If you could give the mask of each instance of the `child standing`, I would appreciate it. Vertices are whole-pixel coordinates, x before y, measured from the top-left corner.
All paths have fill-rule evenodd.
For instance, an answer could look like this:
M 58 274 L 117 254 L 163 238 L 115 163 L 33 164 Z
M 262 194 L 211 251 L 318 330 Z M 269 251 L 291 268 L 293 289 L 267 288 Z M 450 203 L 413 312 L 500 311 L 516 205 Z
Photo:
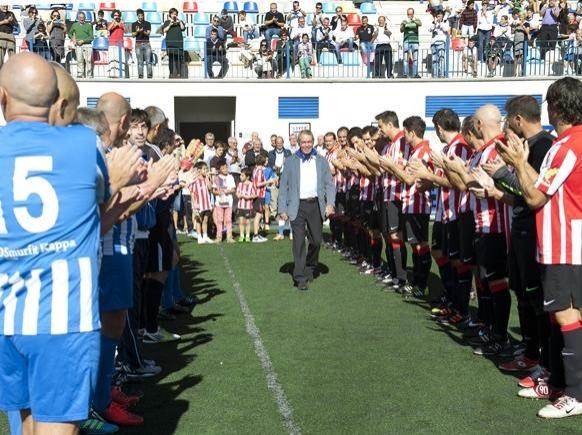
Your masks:
M 256 164 L 253 170 L 252 181 L 254 187 L 257 195 L 254 201 L 254 211 L 255 211 L 253 243 L 258 243 L 267 242 L 266 238 L 259 234 L 260 225 L 264 210 L 266 191 L 266 187 L 269 182 L 266 180 L 264 172 L 267 159 L 262 154 L 256 157 L 255 163 Z
M 254 216 L 254 204 L 253 204 L 257 194 L 256 190 L 251 180 L 252 172 L 247 167 L 241 171 L 240 182 L 237 188 L 236 193 L 238 199 L 237 210 L 238 210 L 237 214 L 239 221 L 239 230 L 240 234 L 239 238 L 239 242 L 250 242 L 251 238 L 250 234 L 251 228 L 251 220 Z
M 236 190 L 235 182 L 233 176 L 229 174 L 229 167 L 224 159 L 218 167 L 218 174 L 214 179 L 213 192 L 215 196 L 215 205 L 213 215 L 217 230 L 216 235 L 216 242 L 220 243 L 222 240 L 223 225 L 226 229 L 227 235 L 227 242 L 231 243 L 235 242 L 232 236 L 232 217 L 233 195 Z
M 299 43 L 298 47 L 299 67 L 300 65 L 301 78 L 312 78 L 312 72 L 310 67 L 313 57 L 313 46 L 309 41 L 309 37 L 307 34 L 303 34 L 301 43 Z
M 198 244 L 213 243 L 213 242 L 208 236 L 208 220 L 211 213 L 211 203 L 208 179 L 208 167 L 205 162 L 199 162 L 194 166 L 198 171 L 198 176 L 191 185 L 193 209 L 196 223 L 196 228 L 198 235 Z

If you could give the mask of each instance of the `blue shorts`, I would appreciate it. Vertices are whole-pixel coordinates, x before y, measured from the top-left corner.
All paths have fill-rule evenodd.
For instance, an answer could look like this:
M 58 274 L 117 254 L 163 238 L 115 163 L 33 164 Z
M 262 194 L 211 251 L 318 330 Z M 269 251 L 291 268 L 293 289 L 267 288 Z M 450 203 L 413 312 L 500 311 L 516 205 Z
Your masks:
M 73 422 L 87 419 L 95 388 L 99 361 L 100 345 L 100 331 L 86 333 L 75 333 L 60 335 L 14 336 L 0 336 L 0 410 L 7 412 L 30 408 L 34 420 L 41 422 Z
M 103 256 L 99 277 L 99 293 L 100 311 L 113 311 L 129 309 L 133 306 L 133 255 L 117 255 L 107 256 Z

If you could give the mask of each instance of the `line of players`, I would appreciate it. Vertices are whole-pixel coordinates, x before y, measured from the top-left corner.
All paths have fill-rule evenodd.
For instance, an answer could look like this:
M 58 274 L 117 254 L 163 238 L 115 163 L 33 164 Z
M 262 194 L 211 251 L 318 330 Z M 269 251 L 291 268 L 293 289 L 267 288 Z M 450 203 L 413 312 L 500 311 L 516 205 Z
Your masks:
M 330 220 L 332 238 L 330 246 L 343 254 L 364 273 L 373 275 L 389 289 L 408 297 L 424 298 L 428 292 L 428 279 L 433 259 L 438 267 L 444 291 L 439 305 L 432 308 L 431 317 L 439 323 L 460 328 L 476 355 L 497 356 L 507 359 L 499 367 L 502 371 L 523 372 L 518 396 L 552 401 L 537 413 L 544 418 L 558 418 L 582 414 L 582 326 L 579 309 L 582 299 L 582 114 L 582 83 L 568 78 L 557 81 L 547 90 L 548 117 L 558 135 L 557 139 L 542 128 L 540 105 L 532 96 L 512 97 L 507 103 L 505 121 L 497 107 L 486 104 L 461 122 L 454 110 L 444 108 L 435 113 L 432 120 L 436 134 L 444 146 L 440 151 L 433 150 L 424 138 L 426 127 L 422 117 L 410 116 L 400 124 L 396 112 L 386 111 L 375 116 L 379 127 L 351 128 L 341 127 L 336 134 L 329 132 L 325 137 L 328 158 L 337 190 L 336 213 Z M 513 346 L 508 333 L 511 303 L 510 288 L 516 293 L 522 340 Z M 476 287 L 478 309 L 475 318 L 471 318 L 469 310 L 473 281 Z M 431 191 L 437 188 L 435 219 L 430 240 Z M 412 251 L 412 274 L 407 273 L 407 245 Z

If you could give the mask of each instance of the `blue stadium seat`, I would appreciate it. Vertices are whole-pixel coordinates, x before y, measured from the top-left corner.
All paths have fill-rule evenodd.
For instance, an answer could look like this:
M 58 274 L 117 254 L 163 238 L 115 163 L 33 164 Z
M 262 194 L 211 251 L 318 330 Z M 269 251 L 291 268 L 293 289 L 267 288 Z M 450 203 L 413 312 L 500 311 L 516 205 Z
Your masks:
M 376 14 L 377 12 L 374 3 L 370 2 L 365 2 L 360 5 L 360 12 L 363 14 Z
M 125 23 L 132 23 L 136 21 L 137 21 L 137 15 L 135 11 L 122 11 L 122 18 Z
M 324 14 L 335 14 L 335 10 L 336 6 L 335 3 L 329 2 L 323 2 L 322 6 L 323 6 L 322 10 Z
M 141 7 L 142 10 L 144 10 L 144 12 L 157 12 L 157 4 L 154 2 L 142 2 Z
M 37 4 L 36 6 L 38 10 L 51 10 L 51 5 L 50 3 L 48 4 Z
M 246 1 L 243 6 L 243 10 L 248 13 L 259 13 L 259 8 L 257 3 L 253 1 Z
M 233 1 L 226 1 L 228 2 L 224 2 L 223 8 L 229 13 L 236 13 L 239 11 L 237 2 Z
M 164 38 L 161 43 L 161 49 L 162 51 L 166 51 L 167 46 L 166 41 L 166 39 Z
M 196 25 L 198 26 L 194 26 L 193 33 L 193 37 L 199 39 L 205 39 L 206 37 L 206 30 L 207 26 L 201 25 Z
M 360 56 L 359 51 L 355 50 L 350 52 L 349 51 L 340 53 L 342 60 L 343 65 L 346 66 L 359 66 L 360 64 Z
M 78 12 L 84 12 L 86 17 L 86 21 L 91 23 L 94 21 L 95 15 L 93 11 L 85 10 L 81 11 Z
M 336 66 L 338 65 L 335 53 L 327 51 L 328 52 L 324 51 L 325 52 L 322 52 L 319 60 L 319 64 L 323 66 Z
M 259 14 L 248 14 L 246 17 L 246 21 L 250 24 L 257 24 L 257 15 Z
M 163 22 L 163 18 L 161 13 L 157 12 L 150 12 L 146 14 L 146 20 L 150 22 L 153 25 L 158 25 L 162 23 Z
M 210 24 L 210 17 L 208 13 L 196 13 L 194 16 L 193 24 L 198 25 L 206 25 Z
M 95 3 L 89 2 L 91 3 L 79 3 L 78 10 L 83 11 L 94 11 L 95 9 Z
M 109 39 L 105 37 L 99 37 L 93 40 L 93 49 L 98 50 L 108 50 L 109 48 Z
M 204 41 L 201 41 L 191 37 L 187 37 L 185 38 L 184 39 L 184 50 L 187 51 L 199 51 L 202 46 L 202 50 L 204 46 Z
M 72 10 L 74 6 L 73 3 L 51 3 L 50 6 L 51 9 L 57 8 L 59 9 Z M 41 7 L 37 8 L 40 9 L 40 8 Z

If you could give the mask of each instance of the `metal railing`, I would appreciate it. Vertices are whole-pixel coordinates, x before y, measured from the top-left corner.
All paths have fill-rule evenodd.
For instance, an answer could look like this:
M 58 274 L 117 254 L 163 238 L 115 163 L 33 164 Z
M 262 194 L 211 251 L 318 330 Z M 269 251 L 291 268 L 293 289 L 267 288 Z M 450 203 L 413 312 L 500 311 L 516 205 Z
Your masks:
M 539 77 L 573 75 L 582 75 L 582 46 L 578 49 L 572 40 L 545 41 L 543 45 L 526 41 L 517 43 L 507 40 L 499 40 L 479 52 L 453 50 L 448 40 L 438 44 L 414 46 L 407 46 L 397 43 L 365 49 L 356 46 L 351 50 L 344 48 L 338 49 L 334 46 L 314 47 L 312 59 L 300 61 L 294 50 L 292 43 L 273 51 L 271 56 L 262 56 L 256 51 L 238 47 L 229 47 L 225 52 L 207 53 L 205 41 L 195 47 L 186 45 L 184 50 L 168 48 L 164 50 L 141 45 L 129 48 L 124 46 L 98 47 L 85 46 L 85 65 L 76 58 L 84 54 L 82 49 L 66 49 L 63 59 L 55 59 L 55 49 L 48 44 L 36 44 L 32 41 L 20 45 L 20 49 L 33 51 L 49 60 L 59 60 L 70 73 L 78 78 L 119 79 L 153 78 L 206 79 L 299 79 L 303 78 L 336 79 L 424 78 L 463 79 L 497 77 Z

